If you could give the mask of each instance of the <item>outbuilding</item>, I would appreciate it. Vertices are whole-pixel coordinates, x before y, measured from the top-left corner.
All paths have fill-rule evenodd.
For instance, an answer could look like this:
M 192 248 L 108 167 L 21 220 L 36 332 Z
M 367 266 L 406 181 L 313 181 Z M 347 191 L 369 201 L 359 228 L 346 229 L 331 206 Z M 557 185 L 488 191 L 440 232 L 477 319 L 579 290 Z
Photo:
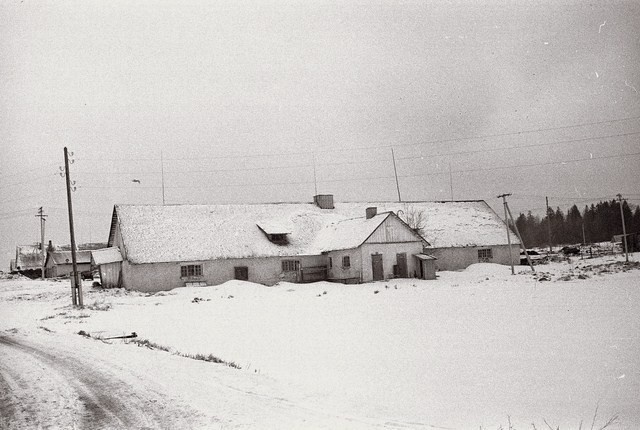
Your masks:
M 73 272 L 72 255 L 71 251 L 48 251 L 45 263 L 45 274 L 47 278 L 51 278 L 68 276 Z M 76 251 L 76 264 L 78 273 L 84 273 L 87 277 L 91 272 L 91 251 Z
M 93 267 L 97 267 L 100 278 L 100 283 L 103 288 L 116 288 L 121 287 L 121 268 L 123 259 L 122 258 L 119 248 L 115 247 L 110 247 L 91 251 L 91 263 Z
M 30 278 L 36 278 L 41 276 L 42 268 L 44 260 L 44 256 L 40 244 L 36 244 L 34 245 L 18 245 L 16 248 L 16 258 L 15 258 L 12 270 Z

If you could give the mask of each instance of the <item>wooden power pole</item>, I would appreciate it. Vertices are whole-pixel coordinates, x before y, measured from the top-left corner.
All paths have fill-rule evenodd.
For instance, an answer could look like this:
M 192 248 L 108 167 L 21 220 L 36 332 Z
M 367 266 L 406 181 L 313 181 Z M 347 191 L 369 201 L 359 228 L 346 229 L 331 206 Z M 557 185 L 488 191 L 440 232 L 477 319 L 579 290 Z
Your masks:
M 549 247 L 549 251 L 550 255 L 552 253 L 551 224 L 551 219 L 549 214 L 549 210 L 548 197 L 545 197 L 546 203 L 547 219 L 548 239 Z
M 505 217 L 505 223 L 507 231 L 507 238 L 509 247 L 509 251 L 512 275 L 515 274 L 513 260 L 512 250 L 511 245 L 510 235 L 509 218 L 514 226 L 514 230 L 519 240 L 527 261 L 533 272 L 535 272 L 535 269 L 531 260 L 528 254 L 526 247 L 522 238 L 520 234 L 516 223 L 512 215 L 507 203 L 506 198 L 512 194 L 503 194 L 498 196 L 498 198 L 502 198 L 503 202 Z
M 70 238 L 71 244 L 71 251 L 73 272 L 71 281 L 72 295 L 72 302 L 74 306 L 83 306 L 83 301 L 81 281 L 77 268 L 76 247 L 74 231 L 73 214 L 71 194 L 71 183 L 69 169 L 68 149 L 64 146 L 65 173 L 66 179 L 67 198 L 69 217 Z
M 509 217 L 510 218 L 514 228 L 516 234 L 520 242 L 521 247 L 524 253 L 528 263 L 534 273 L 535 273 L 535 269 L 527 251 L 526 246 L 523 240 L 518 228 L 515 220 L 511 212 L 507 202 L 505 200 L 505 207 L 507 210 Z
M 625 256 L 625 260 L 628 264 L 629 260 L 628 255 L 628 250 L 627 239 L 625 222 L 623 208 L 623 203 L 622 196 L 621 194 L 617 194 L 617 196 L 619 200 L 620 211 L 622 223 L 623 235 L 624 246 Z
M 45 278 L 45 265 L 46 259 L 44 239 L 45 241 L 45 223 L 47 215 L 44 214 L 43 207 L 40 207 L 37 214 L 34 216 L 40 218 L 41 240 L 42 266 L 41 264 L 41 279 L 44 280 Z
M 503 194 L 496 197 L 503 199 L 504 213 L 504 219 L 507 232 L 507 237 L 509 249 L 510 262 L 512 275 L 515 275 L 513 260 L 512 250 L 511 246 L 510 231 L 508 219 L 507 206 L 506 198 L 512 194 Z

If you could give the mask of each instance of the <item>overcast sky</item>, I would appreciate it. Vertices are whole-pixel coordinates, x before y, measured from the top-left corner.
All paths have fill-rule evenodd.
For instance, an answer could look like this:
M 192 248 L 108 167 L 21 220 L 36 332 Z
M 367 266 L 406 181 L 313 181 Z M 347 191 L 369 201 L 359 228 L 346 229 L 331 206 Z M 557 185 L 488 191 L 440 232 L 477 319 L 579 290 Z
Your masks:
M 128 2 L 49 2 L 4 1 L 0 6 L 0 240 L 0 267 L 5 268 L 17 244 L 39 241 L 39 222 L 34 216 L 39 205 L 48 213 L 47 238 L 57 243 L 69 243 L 64 180 L 59 174 L 65 145 L 74 153 L 72 171 L 78 242 L 107 240 L 113 203 L 162 203 L 162 170 L 166 204 L 310 201 L 314 192 L 334 194 L 337 201 L 398 199 L 392 159 L 393 149 L 402 200 L 482 199 L 503 213 L 497 194 L 512 193 L 511 210 L 543 212 L 545 195 L 553 207 L 583 206 L 622 192 L 632 204 L 640 204 L 640 2 L 420 1 Z

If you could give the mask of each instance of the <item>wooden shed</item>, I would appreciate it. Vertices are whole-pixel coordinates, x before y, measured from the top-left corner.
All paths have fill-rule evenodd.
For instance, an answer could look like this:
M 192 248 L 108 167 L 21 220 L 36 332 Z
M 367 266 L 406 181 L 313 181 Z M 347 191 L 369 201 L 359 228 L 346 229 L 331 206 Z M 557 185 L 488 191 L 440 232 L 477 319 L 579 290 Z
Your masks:
M 433 256 L 421 253 L 414 256 L 419 260 L 419 278 L 427 280 L 436 280 L 436 265 L 435 265 L 437 258 Z
M 119 248 L 115 247 L 110 247 L 91 251 L 91 261 L 93 266 L 97 266 L 99 271 L 102 288 L 117 288 L 121 287 L 121 268 L 123 259 L 120 252 Z
M 52 251 L 47 253 L 47 256 L 45 262 L 45 273 L 47 278 L 51 278 L 68 276 L 73 272 L 72 255 L 71 251 Z M 76 251 L 76 264 L 78 272 L 90 277 L 91 267 L 91 258 L 90 251 Z

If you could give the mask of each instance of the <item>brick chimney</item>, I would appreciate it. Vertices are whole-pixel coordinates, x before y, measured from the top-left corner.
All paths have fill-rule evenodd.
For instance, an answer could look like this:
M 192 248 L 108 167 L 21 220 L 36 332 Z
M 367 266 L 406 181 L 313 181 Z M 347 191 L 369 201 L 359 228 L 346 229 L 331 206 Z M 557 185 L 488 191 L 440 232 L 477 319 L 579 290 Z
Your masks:
M 322 209 L 334 209 L 333 196 L 332 194 L 327 194 L 325 195 L 315 195 L 314 198 L 314 203 L 319 207 Z

